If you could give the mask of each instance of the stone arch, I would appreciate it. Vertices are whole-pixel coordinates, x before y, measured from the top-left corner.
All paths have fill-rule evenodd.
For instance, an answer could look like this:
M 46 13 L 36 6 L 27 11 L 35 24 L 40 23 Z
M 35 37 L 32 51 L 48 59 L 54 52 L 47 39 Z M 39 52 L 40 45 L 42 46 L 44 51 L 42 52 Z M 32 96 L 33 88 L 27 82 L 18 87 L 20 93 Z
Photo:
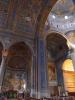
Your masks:
M 53 30 L 49 31 L 47 34 L 46 32 L 44 39 L 45 37 L 45 41 L 47 37 L 51 34 L 55 34 L 55 33 L 60 35 L 62 37 L 66 39 L 67 41 L 66 33 L 63 33 L 59 31 Z
M 58 93 L 58 90 L 57 85 L 59 84 L 63 84 L 62 80 L 63 82 L 63 75 L 61 67 L 62 67 L 62 64 L 65 58 L 67 57 L 69 48 L 68 47 L 66 41 L 67 43 L 67 39 L 62 36 L 63 35 L 59 33 L 55 33 L 51 32 L 53 33 L 48 34 L 46 38 L 46 48 L 47 54 L 46 52 L 47 56 L 47 62 L 48 74 L 48 76 L 49 74 L 48 79 L 48 85 L 50 89 L 53 89 L 49 92 L 57 90 L 56 93 Z M 53 75 L 52 78 L 49 78 L 50 77 L 51 77 L 51 76 L 52 74 L 53 74 Z M 50 71 L 50 73 L 49 73 L 49 69 Z M 60 73 L 60 78 L 59 76 Z M 52 73 L 52 72 L 53 70 L 53 73 Z M 51 73 L 51 75 L 49 75 Z M 53 85 L 54 83 L 54 87 Z
M 59 47 L 59 43 L 61 47 L 63 45 L 64 45 L 68 51 L 68 47 L 66 43 L 67 43 L 67 40 L 63 34 L 57 33 L 50 33 L 51 34 L 47 35 L 46 40 L 47 41 L 47 40 L 52 42 L 49 43 L 54 43 L 53 45 L 55 46 L 57 43 Z M 58 43 L 58 41 L 59 41 L 59 42 Z M 48 43 L 47 43 L 47 44 L 48 44 Z
M 30 50 L 32 54 L 33 55 L 34 55 L 34 51 L 31 44 L 27 41 L 23 40 L 19 40 L 21 39 L 15 41 L 14 39 L 12 43 L 11 41 L 11 44 L 8 49 L 9 50 L 11 46 L 17 43 L 23 42 L 26 46 L 27 45 Z
M 18 52 L 20 48 L 20 52 L 18 54 L 22 52 L 22 54 L 25 54 L 25 52 L 28 54 L 28 53 L 30 53 L 30 55 L 32 55 L 32 53 L 30 49 L 24 42 L 18 42 L 14 44 L 9 48 L 9 50 L 8 50 L 8 57 L 12 55 L 12 56 L 16 54 L 16 52 Z M 24 49 L 25 51 L 21 51 L 21 49 Z M 18 50 L 18 51 L 15 50 Z M 18 56 L 18 55 L 17 55 Z M 23 56 L 23 55 L 22 56 Z
M 64 34 L 66 35 L 71 32 L 75 32 L 75 30 L 71 30 L 69 31 L 68 31 Z
M 65 33 L 65 37 L 66 37 L 69 43 L 69 48 L 70 46 L 73 50 L 75 47 L 75 30 L 71 30 Z
M 43 32 L 44 26 L 48 16 L 52 8 L 57 1 L 58 0 L 50 0 L 52 1 L 48 0 L 43 2 L 43 6 L 41 10 L 40 9 L 40 13 L 37 19 L 36 28 L 36 33 L 38 33 L 38 31 L 41 35 Z
M 23 74 L 24 75 L 23 78 L 25 78 L 26 84 L 28 89 L 32 88 L 31 87 L 31 74 L 32 60 L 32 53 L 28 45 L 27 45 L 23 42 L 17 42 L 13 44 L 13 46 L 12 44 L 8 50 L 8 55 L 6 61 L 6 71 L 4 80 L 4 84 L 2 85 L 6 86 L 6 76 L 8 72 L 13 75 L 10 76 L 12 76 L 16 77 L 14 75 L 17 75 L 17 73 L 22 73 L 20 74 L 21 78 L 20 76 L 21 79 Z M 10 87 L 11 87 L 11 86 L 9 83 Z M 14 84 L 13 88 L 15 86 Z

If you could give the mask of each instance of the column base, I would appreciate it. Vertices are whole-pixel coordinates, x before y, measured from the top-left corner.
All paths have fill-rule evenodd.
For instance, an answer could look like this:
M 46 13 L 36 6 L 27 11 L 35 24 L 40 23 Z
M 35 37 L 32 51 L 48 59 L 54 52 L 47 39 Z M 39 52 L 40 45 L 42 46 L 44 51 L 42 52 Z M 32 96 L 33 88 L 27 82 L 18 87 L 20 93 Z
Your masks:
M 41 90 L 40 95 L 41 99 L 43 97 L 50 97 L 50 94 L 48 90 Z
M 38 93 L 34 90 L 36 89 L 31 89 L 31 91 L 30 96 L 33 97 L 37 98 Z
M 50 97 L 50 92 L 49 94 L 48 90 L 41 90 L 41 92 L 39 91 L 37 92 L 33 89 L 31 89 L 31 95 L 30 93 L 31 96 L 39 99 L 43 97 Z

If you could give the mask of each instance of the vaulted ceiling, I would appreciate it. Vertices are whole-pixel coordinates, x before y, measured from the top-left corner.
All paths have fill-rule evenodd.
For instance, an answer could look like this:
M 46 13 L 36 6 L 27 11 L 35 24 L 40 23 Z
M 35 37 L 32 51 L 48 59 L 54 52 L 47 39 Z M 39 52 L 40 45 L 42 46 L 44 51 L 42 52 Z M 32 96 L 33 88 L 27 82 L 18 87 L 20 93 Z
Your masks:
M 21 42 L 17 43 L 16 43 L 9 48 L 8 55 L 6 62 L 7 67 L 9 68 L 16 69 L 26 69 L 24 70 L 31 68 L 32 55 L 30 49 L 25 43 Z
M 35 31 L 40 29 L 43 28 L 45 21 L 48 15 L 48 14 L 53 6 L 53 4 L 58 0 L 0 0 L 0 31 L 5 31 L 6 33 L 6 31 L 10 33 L 23 35 L 26 34 L 31 36 L 34 35 Z
M 72 16 L 75 12 L 75 6 L 73 0 L 58 0 L 54 7 L 52 8 L 51 13 L 52 13 L 58 16 L 63 17 L 66 15 L 68 16 Z
M 59 28 L 64 29 L 65 27 L 65 26 L 61 28 L 61 24 L 62 25 L 65 25 L 64 21 L 65 22 L 74 23 L 75 7 L 73 0 L 0 0 L 0 33 L 3 32 L 7 33 L 5 34 L 11 33 L 9 34 L 23 35 L 23 36 L 27 35 L 33 37 L 35 36 L 35 33 L 42 33 L 44 28 L 45 23 L 47 19 L 47 16 L 51 27 L 52 24 L 53 26 L 53 27 L 57 29 Z M 64 39 L 60 36 L 56 34 L 54 35 L 50 35 L 47 39 L 47 47 L 51 52 L 53 57 L 58 57 L 59 59 L 58 54 L 60 55 L 63 56 L 63 53 L 67 51 L 68 49 L 67 45 L 66 44 L 66 40 Z M 11 67 L 14 67 L 15 62 L 16 60 L 17 61 L 17 65 L 16 68 L 18 65 L 18 61 L 21 59 L 18 59 L 17 54 L 18 53 L 14 53 L 16 54 L 9 58 L 11 59 L 10 63 L 8 58 L 8 62 L 9 66 L 14 65 Z M 68 16 L 68 19 L 66 20 L 65 16 Z M 22 57 L 24 56 L 21 56 L 23 59 L 25 62 L 25 58 Z M 48 14 L 50 13 L 50 15 L 48 18 Z M 12 48 L 10 51 L 11 51 L 14 49 Z M 26 50 L 27 54 L 29 53 Z M 62 54 L 61 52 L 62 50 L 63 52 Z M 66 48 L 66 51 L 65 50 L 64 48 Z M 23 67 L 25 65 L 24 63 Z M 57 3 L 55 2 L 58 1 Z M 58 27 L 59 25 L 60 27 Z M 15 60 L 14 59 L 15 56 Z M 23 49 L 24 51 L 24 48 Z M 17 52 L 17 49 L 16 50 Z M 60 54 L 59 53 L 60 51 Z M 20 66 L 19 67 L 20 69 Z
M 68 47 L 66 41 L 68 40 L 70 43 L 70 47 L 73 47 L 74 49 L 75 45 L 75 30 L 74 32 L 75 28 L 75 4 L 74 0 L 58 0 L 54 6 L 53 7 L 50 13 L 49 14 L 49 15 L 45 24 L 46 26 L 45 25 L 46 30 L 48 33 L 52 30 L 56 31 L 54 32 L 59 32 L 60 35 L 57 34 L 57 35 L 53 33 L 47 37 L 47 48 L 48 50 L 51 54 L 54 59 L 58 59 L 64 56 L 68 53 Z M 61 36 L 62 35 L 65 37 L 66 37 L 66 39 Z M 53 34 L 55 35 L 52 35 Z
M 5 34 L 6 34 L 8 38 L 8 34 L 12 34 L 13 36 L 13 34 L 25 36 L 26 35 L 30 36 L 34 38 L 35 35 L 38 31 L 39 33 L 43 31 L 45 22 L 50 11 L 57 0 L 0 0 L 0 34 L 4 33 Z M 8 67 L 13 68 L 19 69 L 23 69 L 26 67 L 24 66 L 28 66 L 30 65 L 27 65 L 31 63 L 31 59 L 32 55 L 31 56 L 30 51 L 25 44 L 21 43 L 16 43 L 18 44 L 15 44 L 11 47 L 10 48 L 8 53 L 8 57 L 6 63 Z
M 62 33 L 65 32 L 72 30 L 75 30 L 75 4 L 74 0 L 58 0 L 54 6 L 53 7 L 48 17 L 48 22 L 50 27 L 53 28 L 54 28 L 54 30 L 62 32 Z

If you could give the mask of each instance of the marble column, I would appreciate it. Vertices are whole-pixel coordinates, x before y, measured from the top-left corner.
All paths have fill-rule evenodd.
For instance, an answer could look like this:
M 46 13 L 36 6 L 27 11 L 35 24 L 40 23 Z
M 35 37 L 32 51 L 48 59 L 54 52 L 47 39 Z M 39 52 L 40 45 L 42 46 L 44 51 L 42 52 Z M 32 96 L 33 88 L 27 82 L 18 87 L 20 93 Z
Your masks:
M 0 67 L 0 92 L 1 90 L 1 89 L 3 81 L 5 70 L 5 63 L 7 56 L 7 52 L 8 51 L 4 50 L 2 52 L 2 61 Z
M 64 60 L 60 60 L 56 62 L 56 66 L 57 78 L 58 85 L 59 95 L 62 95 L 59 93 L 63 91 L 64 92 L 65 91 L 64 88 L 65 90 L 64 85 L 64 81 L 63 74 L 62 65 Z
M 37 60 L 38 64 L 37 62 L 38 66 L 38 97 L 48 97 L 48 80 L 47 77 L 48 79 L 47 74 L 47 68 L 46 64 L 47 66 L 46 61 L 46 49 L 45 40 L 40 38 L 38 40 L 37 56 Z
M 57 75 L 58 85 L 60 85 L 58 86 L 63 85 L 63 77 L 62 64 L 64 62 L 61 61 L 59 61 L 55 64 L 57 65 L 56 69 Z
M 32 80 L 31 91 L 31 95 L 37 98 L 43 97 L 47 96 L 45 97 L 48 97 L 48 86 L 47 73 L 46 58 L 46 50 L 44 49 L 46 49 L 45 45 L 45 41 L 44 40 L 39 38 L 38 36 L 35 40 L 35 45 L 34 50 L 35 48 L 35 53 L 33 59 L 32 75 Z

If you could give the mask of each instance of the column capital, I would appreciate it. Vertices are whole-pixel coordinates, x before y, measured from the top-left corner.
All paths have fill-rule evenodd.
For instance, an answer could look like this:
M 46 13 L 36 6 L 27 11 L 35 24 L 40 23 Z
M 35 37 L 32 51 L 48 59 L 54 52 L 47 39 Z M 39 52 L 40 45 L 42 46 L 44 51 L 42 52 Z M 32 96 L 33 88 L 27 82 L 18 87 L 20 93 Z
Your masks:
M 2 56 L 3 56 L 7 57 L 8 53 L 8 50 L 6 49 L 2 51 Z

